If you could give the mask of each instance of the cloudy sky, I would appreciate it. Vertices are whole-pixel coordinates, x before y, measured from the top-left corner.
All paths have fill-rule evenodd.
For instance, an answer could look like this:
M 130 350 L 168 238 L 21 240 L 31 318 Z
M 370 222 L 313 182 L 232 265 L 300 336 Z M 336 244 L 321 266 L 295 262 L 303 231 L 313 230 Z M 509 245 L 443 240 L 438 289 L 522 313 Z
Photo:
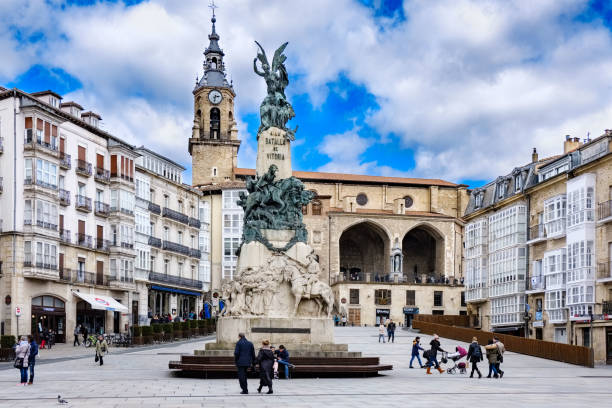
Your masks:
M 239 158 L 240 167 L 254 167 L 259 104 L 265 95 L 265 83 L 251 71 L 256 39 L 271 53 L 282 42 L 289 41 L 287 65 L 291 82 L 287 92 L 298 116 L 291 123 L 300 125 L 293 151 L 295 169 L 448 179 L 476 186 L 530 160 L 531 148 L 536 147 L 542 156 L 560 153 L 565 134 L 581 138 L 597 136 L 612 125 L 612 6 L 601 0 L 217 0 L 217 28 L 226 57 L 226 64 L 237 94 L 236 109 L 242 143 Z M 112 0 L 1 0 L 0 5 L 0 84 L 29 91 L 51 89 L 103 115 L 105 129 L 132 143 L 152 148 L 190 167 L 187 143 L 192 123 L 192 92 L 196 76 L 201 76 L 203 51 L 208 43 L 211 13 L 206 0 Z

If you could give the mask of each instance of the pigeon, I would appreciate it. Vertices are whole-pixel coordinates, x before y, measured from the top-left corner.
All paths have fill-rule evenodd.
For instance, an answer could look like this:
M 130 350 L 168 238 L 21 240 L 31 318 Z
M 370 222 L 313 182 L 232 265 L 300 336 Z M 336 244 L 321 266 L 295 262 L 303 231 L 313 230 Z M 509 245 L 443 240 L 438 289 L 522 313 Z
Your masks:
M 63 399 L 62 399 L 60 395 L 58 395 L 58 403 L 61 404 L 68 404 L 68 401 Z

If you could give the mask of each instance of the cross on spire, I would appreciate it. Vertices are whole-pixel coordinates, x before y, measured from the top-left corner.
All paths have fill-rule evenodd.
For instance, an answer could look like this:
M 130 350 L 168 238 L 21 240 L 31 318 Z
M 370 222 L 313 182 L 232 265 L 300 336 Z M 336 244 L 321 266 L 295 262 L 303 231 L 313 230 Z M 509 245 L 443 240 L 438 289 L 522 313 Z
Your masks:
M 215 18 L 215 9 L 219 7 L 216 4 L 215 6 L 214 0 L 211 0 L 211 1 L 208 7 L 211 8 L 211 9 L 213 13 L 213 18 Z

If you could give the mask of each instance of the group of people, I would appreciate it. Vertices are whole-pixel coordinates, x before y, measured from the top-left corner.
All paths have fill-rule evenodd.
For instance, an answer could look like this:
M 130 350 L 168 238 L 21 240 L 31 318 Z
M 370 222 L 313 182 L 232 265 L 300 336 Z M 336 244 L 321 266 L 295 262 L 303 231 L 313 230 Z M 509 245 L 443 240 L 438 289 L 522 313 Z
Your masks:
M 238 371 L 238 377 L 241 390 L 241 394 L 248 394 L 248 390 L 247 373 L 249 369 L 255 371 L 255 365 L 259 366 L 260 383 L 258 389 L 259 394 L 265 386 L 269 388 L 267 394 L 273 394 L 273 379 L 278 379 L 278 368 L 281 364 L 284 368 L 285 379 L 289 379 L 289 368 L 294 366 L 289 361 L 289 353 L 282 344 L 277 351 L 268 340 L 264 340 L 257 356 L 255 356 L 255 350 L 252 342 L 248 341 L 243 333 L 240 333 L 238 342 L 236 343 L 234 355 L 236 364 Z
M 409 368 L 413 368 L 413 362 L 416 358 L 421 368 L 427 368 L 427 374 L 431 374 L 431 368 L 434 367 L 442 374 L 445 370 L 440 367 L 437 357 L 439 352 L 446 352 L 441 347 L 438 335 L 434 334 L 430 344 L 430 349 L 426 350 L 420 345 L 420 337 L 416 337 L 413 342 Z M 503 362 L 503 355 L 505 351 L 505 347 L 498 337 L 494 337 L 488 341 L 488 345 L 484 346 L 489 366 L 487 378 L 503 378 L 504 372 L 500 367 Z M 466 358 L 468 362 L 472 365 L 470 378 L 473 378 L 476 371 L 478 378 L 482 378 L 482 374 L 477 366 L 484 358 L 481 347 L 478 342 L 477 338 L 473 337 L 472 342 L 469 347 Z M 423 356 L 426 360 L 426 364 L 423 366 L 419 352 L 423 350 Z
M 346 326 L 347 324 L 347 319 L 346 315 L 344 315 L 341 317 L 336 314 L 333 318 L 335 326 L 341 326 L 339 325 Z
M 36 361 L 36 357 L 39 351 L 39 347 L 34 337 L 30 335 L 31 336 L 22 336 L 19 342 L 15 347 L 15 352 L 16 358 L 14 363 L 14 367 L 20 369 L 21 382 L 17 385 L 32 385 L 34 380 L 34 369 Z M 29 382 L 28 379 L 28 371 L 29 373 Z
M 394 336 L 397 324 L 390 319 L 386 321 L 386 328 L 385 323 L 381 320 L 378 328 L 379 334 L 378 341 L 384 343 L 385 343 L 385 332 L 388 338 L 387 342 L 391 343 L 392 341 L 394 344 Z
M 41 341 L 40 347 L 44 349 L 45 348 L 51 349 L 52 347 L 55 343 L 55 339 L 56 335 L 54 330 L 45 328 L 40 331 L 39 332 L 39 337 Z

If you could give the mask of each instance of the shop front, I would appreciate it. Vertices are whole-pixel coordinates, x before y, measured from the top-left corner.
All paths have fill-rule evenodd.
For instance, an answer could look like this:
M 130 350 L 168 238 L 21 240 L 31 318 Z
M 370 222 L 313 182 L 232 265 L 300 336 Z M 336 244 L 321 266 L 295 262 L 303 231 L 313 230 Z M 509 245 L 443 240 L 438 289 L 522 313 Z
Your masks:
M 52 332 L 55 336 L 55 343 L 64 343 L 66 340 L 65 330 L 66 322 L 65 302 L 59 298 L 45 295 L 36 297 L 32 299 L 31 325 L 31 332 L 40 345 L 43 334 Z
M 128 308 L 123 305 L 112 297 L 94 294 L 85 294 L 78 292 L 73 292 L 73 294 L 81 299 L 77 304 L 76 311 L 76 324 L 86 328 L 89 334 L 102 334 L 106 332 L 108 311 L 113 312 L 112 319 L 113 317 L 112 328 L 113 332 L 120 333 L 120 321 L 121 313 L 128 313 Z
M 161 317 L 163 315 L 171 314 L 173 318 L 177 316 L 184 319 L 188 319 L 192 311 L 197 317 L 199 313 L 198 307 L 198 299 L 203 295 L 200 293 L 182 289 L 156 285 L 151 285 L 149 293 L 149 308 L 153 316 L 157 315 Z
M 414 316 L 418 314 L 419 312 L 419 308 L 417 307 L 405 307 L 403 308 L 404 318 L 404 326 L 407 327 L 411 327 Z
M 381 324 L 382 323 L 384 324 L 389 317 L 390 315 L 390 309 L 378 309 L 377 307 L 376 312 L 376 324 L 377 326 Z

